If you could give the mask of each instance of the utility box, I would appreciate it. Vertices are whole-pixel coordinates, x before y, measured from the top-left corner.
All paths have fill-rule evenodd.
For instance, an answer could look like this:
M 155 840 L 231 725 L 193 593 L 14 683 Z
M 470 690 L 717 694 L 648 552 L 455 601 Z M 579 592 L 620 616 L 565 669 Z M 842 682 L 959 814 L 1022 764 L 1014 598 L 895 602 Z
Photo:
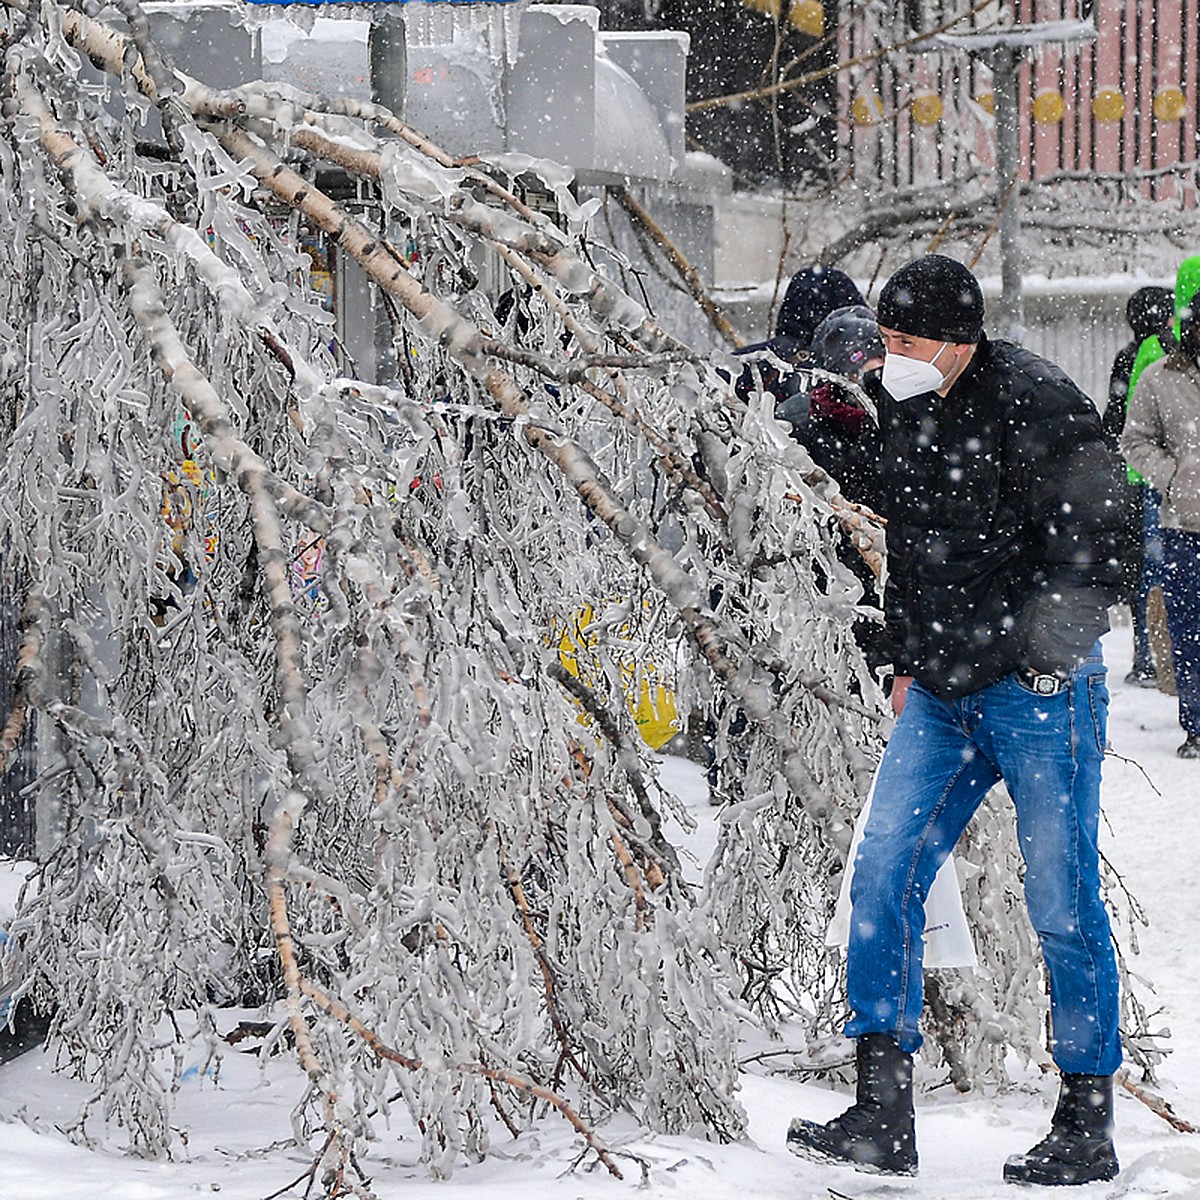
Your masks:
M 408 66 L 405 82 L 405 120 L 452 154 L 461 155 L 501 152 L 507 149 L 504 110 L 504 56 L 489 44 L 487 29 L 460 28 L 457 35 L 428 41 L 409 35 L 407 49 Z
M 585 5 L 535 5 L 522 13 L 518 55 L 508 73 L 506 96 L 508 149 L 583 169 L 595 166 L 596 58 L 599 10 Z
M 245 23 L 243 5 L 213 0 L 202 3 L 176 3 L 154 2 L 143 5 L 149 21 L 154 41 L 178 69 L 213 88 L 225 90 L 262 77 L 262 59 L 258 31 Z

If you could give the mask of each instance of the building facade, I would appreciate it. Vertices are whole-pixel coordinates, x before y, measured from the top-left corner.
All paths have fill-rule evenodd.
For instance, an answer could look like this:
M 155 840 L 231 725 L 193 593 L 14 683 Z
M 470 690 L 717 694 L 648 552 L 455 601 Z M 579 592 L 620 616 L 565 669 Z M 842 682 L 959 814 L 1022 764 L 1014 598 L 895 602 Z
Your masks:
M 1021 0 L 1005 5 L 970 6 L 959 0 L 910 0 L 900 11 L 882 15 L 869 6 L 839 27 L 840 62 L 849 65 L 839 79 L 838 154 L 857 175 L 902 187 L 954 179 L 993 162 L 996 92 L 993 59 L 1005 29 L 1025 31 L 1017 80 L 1020 175 L 1026 181 L 1100 180 L 1146 199 L 1196 206 L 1200 157 L 1200 0 Z

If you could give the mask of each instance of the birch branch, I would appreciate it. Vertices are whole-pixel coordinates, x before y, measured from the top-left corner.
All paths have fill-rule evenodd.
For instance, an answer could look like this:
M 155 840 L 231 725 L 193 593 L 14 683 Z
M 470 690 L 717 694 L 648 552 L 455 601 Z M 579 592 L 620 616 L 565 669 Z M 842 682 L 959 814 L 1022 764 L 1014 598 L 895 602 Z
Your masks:
M 611 186 L 607 189 L 633 221 L 644 229 L 659 247 L 685 284 L 689 292 L 724 339 L 735 349 L 745 345 L 745 340 L 716 306 L 692 264 L 640 202 L 635 199 L 627 186 Z
M 516 249 L 538 263 L 569 293 L 581 296 L 602 325 L 616 325 L 651 353 L 666 350 L 689 353 L 689 349 L 650 320 L 641 306 L 563 243 L 561 234 L 542 225 L 532 225 L 483 203 L 460 187 L 444 198 L 432 201 L 415 189 L 409 197 L 448 222 L 491 241 Z M 347 146 L 300 127 L 291 133 L 291 143 L 347 171 L 383 182 L 386 165 L 383 152 Z M 394 169 L 401 164 L 394 154 L 390 162 Z
M 35 585 L 29 589 L 21 621 L 22 634 L 13 681 L 13 696 L 8 715 L 0 732 L 0 777 L 7 771 L 9 756 L 19 743 L 24 733 L 28 717 L 28 705 L 34 686 L 34 680 L 40 669 L 40 657 L 44 640 L 41 590 Z
M 705 614 L 701 590 L 645 525 L 610 492 L 592 461 L 577 444 L 527 421 L 522 431 L 529 444 L 556 465 L 592 513 L 610 529 L 678 611 L 684 625 L 703 656 L 750 718 L 765 727 L 780 747 L 783 774 L 807 811 L 844 858 L 848 850 L 851 832 L 843 815 L 810 770 L 773 695 L 773 679 L 757 665 L 740 671 L 730 643 Z M 529 404 L 511 376 L 487 361 L 479 331 L 444 303 L 433 296 L 404 268 L 396 251 L 243 130 L 230 127 L 218 135 L 234 158 L 247 161 L 254 176 L 283 202 L 302 211 L 351 255 L 382 290 L 406 308 L 467 372 L 481 380 L 502 411 L 512 417 L 528 418 Z

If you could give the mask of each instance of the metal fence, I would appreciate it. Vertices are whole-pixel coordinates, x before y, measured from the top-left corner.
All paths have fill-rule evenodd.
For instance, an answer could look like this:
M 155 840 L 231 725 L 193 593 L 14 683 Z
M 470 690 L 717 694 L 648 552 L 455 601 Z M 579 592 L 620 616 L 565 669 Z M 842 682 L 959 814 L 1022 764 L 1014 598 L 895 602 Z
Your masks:
M 1200 151 L 1200 0 L 1018 0 L 1009 6 L 1013 24 L 1046 35 L 1028 50 L 1019 73 L 1018 105 L 1022 178 L 1040 180 L 1105 177 L 1124 181 L 1143 197 L 1196 205 Z M 962 178 L 975 160 L 991 161 L 995 100 L 985 38 L 977 40 L 973 51 L 953 41 L 958 35 L 996 27 L 999 5 L 970 6 L 959 0 L 912 0 L 881 15 L 868 5 L 840 26 L 840 61 L 858 63 L 842 74 L 839 101 L 839 154 L 856 174 L 899 188 Z M 942 36 L 917 37 L 940 29 Z

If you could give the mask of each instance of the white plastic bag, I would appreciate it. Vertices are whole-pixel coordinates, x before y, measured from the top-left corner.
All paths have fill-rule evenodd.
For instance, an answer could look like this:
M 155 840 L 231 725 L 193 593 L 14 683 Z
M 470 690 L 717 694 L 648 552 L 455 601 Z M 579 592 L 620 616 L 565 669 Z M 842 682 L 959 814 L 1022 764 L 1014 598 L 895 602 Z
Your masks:
M 953 855 L 951 853 L 936 875 L 927 898 L 923 964 L 924 968 L 976 967 L 977 959 L 964 912 Z M 850 890 L 855 858 L 862 838 L 874 794 L 874 783 L 871 792 L 857 819 L 838 901 L 826 935 L 826 945 L 845 948 L 848 944 L 851 907 Z

